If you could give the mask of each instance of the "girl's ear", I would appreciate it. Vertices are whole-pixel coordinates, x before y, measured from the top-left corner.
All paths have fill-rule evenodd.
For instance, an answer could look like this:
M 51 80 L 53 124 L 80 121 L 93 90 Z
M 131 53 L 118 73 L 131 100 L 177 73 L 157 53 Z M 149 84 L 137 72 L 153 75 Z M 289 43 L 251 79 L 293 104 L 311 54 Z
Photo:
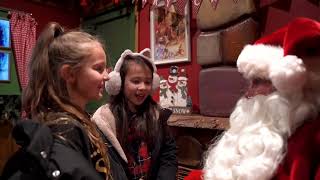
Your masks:
M 74 83 L 75 81 L 75 75 L 70 66 L 71 65 L 64 64 L 60 69 L 60 75 L 62 78 L 63 79 L 68 83 Z

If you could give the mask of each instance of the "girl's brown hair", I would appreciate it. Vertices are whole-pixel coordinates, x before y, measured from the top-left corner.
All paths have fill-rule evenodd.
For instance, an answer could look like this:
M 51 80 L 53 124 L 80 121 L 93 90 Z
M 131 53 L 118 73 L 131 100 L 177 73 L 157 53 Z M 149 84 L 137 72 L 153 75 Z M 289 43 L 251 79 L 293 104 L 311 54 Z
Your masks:
M 34 48 L 29 67 L 29 75 L 30 79 L 27 86 L 23 91 L 22 98 L 22 103 L 23 109 L 28 117 L 38 120 L 43 123 L 53 123 L 45 116 L 50 112 L 66 112 L 72 116 L 83 125 L 85 131 L 86 131 L 93 146 L 100 151 L 106 166 L 108 170 L 107 175 L 110 176 L 110 164 L 107 154 L 107 150 L 102 138 L 95 125 L 90 119 L 86 112 L 76 105 L 71 102 L 67 91 L 65 80 L 60 75 L 59 71 L 62 65 L 69 64 L 73 71 L 78 71 L 83 64 L 86 57 L 90 55 L 90 51 L 86 49 L 92 45 L 103 45 L 97 38 L 87 33 L 78 30 L 70 31 L 66 31 L 57 23 L 52 22 L 48 24 L 44 31 L 40 35 Z M 59 121 L 55 121 L 55 123 L 59 123 Z

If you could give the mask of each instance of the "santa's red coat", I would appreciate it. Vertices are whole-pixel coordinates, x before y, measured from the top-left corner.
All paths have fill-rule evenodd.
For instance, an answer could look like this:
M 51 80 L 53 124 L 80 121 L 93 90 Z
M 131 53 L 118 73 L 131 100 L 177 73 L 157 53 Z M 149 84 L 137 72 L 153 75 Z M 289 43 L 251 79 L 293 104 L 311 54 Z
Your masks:
M 300 127 L 296 131 L 289 139 L 288 143 L 288 147 L 286 155 L 283 161 L 279 166 L 274 177 L 271 179 L 276 180 L 320 180 L 320 116 L 315 120 L 306 122 Z M 196 170 L 187 175 L 184 180 L 198 180 L 203 179 L 202 176 L 203 176 L 202 171 Z
M 309 180 L 313 179 L 316 180 L 320 180 L 320 116 L 318 119 L 308 122 L 306 122 L 299 128 L 296 131 L 290 138 L 288 142 L 288 148 L 287 153 L 284 160 L 279 166 L 277 171 L 273 179 L 276 180 Z

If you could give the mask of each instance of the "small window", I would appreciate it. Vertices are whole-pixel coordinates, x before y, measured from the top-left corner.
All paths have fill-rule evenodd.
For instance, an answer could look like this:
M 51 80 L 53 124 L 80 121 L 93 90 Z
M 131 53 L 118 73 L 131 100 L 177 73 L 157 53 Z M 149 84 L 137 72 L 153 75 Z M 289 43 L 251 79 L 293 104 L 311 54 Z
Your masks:
M 10 48 L 10 24 L 8 20 L 0 19 L 0 47 L 3 48 Z
M 10 79 L 10 54 L 8 52 L 0 51 L 0 81 L 9 81 Z
M 9 82 L 10 80 L 10 68 L 11 61 L 10 63 L 11 55 L 11 48 L 10 29 L 10 25 L 9 20 L 4 19 L 0 19 L 0 82 Z

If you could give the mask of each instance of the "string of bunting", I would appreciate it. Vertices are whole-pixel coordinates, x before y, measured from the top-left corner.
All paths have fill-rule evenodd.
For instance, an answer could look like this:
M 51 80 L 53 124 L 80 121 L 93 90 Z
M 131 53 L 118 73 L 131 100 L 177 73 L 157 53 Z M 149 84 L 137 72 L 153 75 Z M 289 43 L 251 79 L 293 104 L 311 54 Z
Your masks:
M 148 2 L 152 8 L 158 7 L 159 4 L 164 2 L 164 6 L 167 10 L 168 9 L 173 5 L 176 12 L 177 13 L 181 15 L 184 15 L 185 9 L 185 7 L 188 1 L 190 1 L 189 3 L 191 4 L 192 18 L 194 18 L 195 19 L 200 7 L 203 0 L 139 0 L 137 1 L 142 1 L 142 7 L 143 9 Z M 214 10 L 216 9 L 220 0 L 214 0 L 210 0 L 212 6 Z M 235 4 L 236 2 L 237 4 L 238 0 L 233 0 Z M 222 1 L 224 0 L 221 0 Z
M 164 5 L 165 8 L 168 9 L 173 5 L 175 12 L 181 15 L 185 15 L 185 8 L 188 1 L 191 7 L 191 14 L 193 19 L 195 19 L 198 13 L 203 0 L 80 0 L 80 5 L 85 11 L 89 11 L 95 8 L 101 9 L 103 9 L 99 7 L 105 5 L 104 1 L 112 2 L 112 4 L 117 5 L 122 1 L 124 1 L 129 2 L 134 4 L 136 2 L 142 5 L 142 9 L 143 8 L 147 5 L 145 4 L 150 4 L 151 8 L 155 8 L 160 6 L 158 5 Z M 225 0 L 209 0 L 214 10 L 217 8 L 220 1 L 227 1 Z M 260 0 L 264 2 L 267 1 L 271 1 L 273 2 L 278 0 Z M 236 3 L 240 0 L 233 0 L 234 3 Z

